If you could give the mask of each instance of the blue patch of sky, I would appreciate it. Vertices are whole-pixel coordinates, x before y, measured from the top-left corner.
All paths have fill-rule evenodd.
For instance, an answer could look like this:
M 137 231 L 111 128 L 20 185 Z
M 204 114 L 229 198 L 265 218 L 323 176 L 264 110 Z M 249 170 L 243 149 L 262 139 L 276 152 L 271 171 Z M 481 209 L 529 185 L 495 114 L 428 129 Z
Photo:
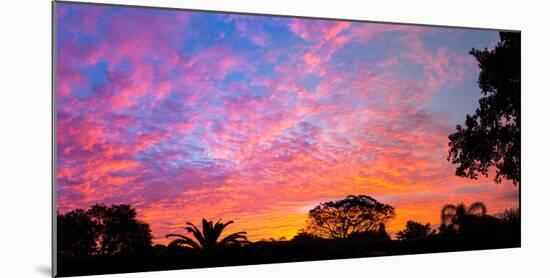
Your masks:
M 348 67 L 351 65 L 358 63 L 362 63 L 368 65 L 380 60 L 384 59 L 387 54 L 385 46 L 381 43 L 369 43 L 354 41 L 348 43 L 336 51 L 333 55 L 333 59 L 338 62 L 334 62 L 336 67 Z
M 58 30 L 65 26 L 69 29 L 74 29 L 74 24 L 80 22 L 85 15 L 89 12 L 87 9 L 83 9 L 80 4 L 72 3 L 57 3 L 56 5 L 57 9 L 63 9 L 63 16 L 60 22 L 56 25 L 58 26 Z
M 134 117 L 144 122 L 155 124 L 160 124 L 184 122 L 190 119 L 190 113 L 193 108 L 185 103 L 185 92 L 179 91 L 173 91 L 164 98 L 155 103 L 154 108 L 148 108 L 155 99 L 152 93 L 138 99 L 138 103 L 142 105 L 138 105 L 128 112 Z M 144 108 L 140 108 L 143 104 Z
M 441 77 L 437 76 L 437 72 L 432 69 L 426 70 L 423 65 L 418 64 L 412 61 L 406 59 L 402 59 L 398 61 L 397 65 L 395 65 L 393 69 L 402 80 L 426 80 L 430 75 L 439 78 L 446 78 L 445 76 Z
M 288 24 L 290 21 L 290 19 L 280 19 L 281 24 L 264 24 L 264 30 L 271 36 L 270 44 L 267 46 L 272 49 L 284 49 L 288 50 L 294 46 L 303 44 L 303 40 L 289 29 Z
M 84 85 L 77 85 L 73 87 L 72 95 L 79 97 L 88 97 L 93 93 L 94 89 L 106 84 L 108 77 L 108 71 L 107 66 L 108 66 L 106 61 L 100 61 L 95 64 L 89 67 L 85 67 L 81 69 L 81 73 L 87 78 L 88 82 Z
M 391 50 L 393 46 L 391 40 L 371 40 L 367 42 L 355 41 L 349 42 L 345 45 L 333 53 L 331 65 L 333 69 L 337 71 L 352 72 L 357 71 L 358 67 L 368 67 L 374 70 L 378 70 L 373 66 L 378 62 L 383 61 L 392 57 L 395 53 Z
M 198 13 L 191 16 L 189 31 L 182 41 L 180 51 L 184 54 L 191 56 L 201 52 L 210 47 L 222 45 L 227 45 L 236 50 L 246 53 L 250 53 L 259 48 L 249 41 L 241 37 L 239 32 L 236 27 L 235 23 L 228 20 L 228 16 L 210 13 Z
M 479 98 L 482 97 L 481 92 L 477 84 L 477 73 L 476 73 L 465 80 L 457 86 L 452 88 L 448 88 L 439 92 L 439 93 L 432 97 L 430 101 L 427 105 L 431 111 L 438 113 L 445 113 L 448 117 L 448 125 L 453 126 L 464 123 L 466 114 L 472 114 L 479 105 L 478 102 Z
M 265 63 L 261 63 L 258 67 L 256 73 L 259 77 L 272 77 L 276 74 L 275 69 L 275 65 L 273 64 Z
M 445 47 L 453 50 L 458 53 L 467 54 L 472 48 L 483 49 L 486 47 L 492 47 L 494 42 L 498 40 L 498 31 L 482 30 L 463 30 L 450 29 L 431 34 L 426 34 L 421 37 L 425 48 L 430 52 L 435 53 L 439 47 Z
M 105 84 L 107 82 L 108 74 L 108 64 L 105 60 L 101 60 L 91 67 L 83 68 L 81 72 L 82 73 L 87 77 L 90 82 L 92 86 L 97 86 Z
M 116 112 L 117 115 L 131 117 L 139 122 L 139 126 L 128 126 L 127 130 L 130 134 L 135 135 L 139 133 L 147 133 L 152 132 L 151 126 L 156 129 L 160 129 L 161 127 L 154 116 L 152 110 L 148 108 L 148 103 L 149 105 L 155 98 L 151 95 L 140 98 L 136 100 L 138 104 L 122 110 Z
M 466 114 L 472 114 L 478 106 L 478 101 L 481 95 L 477 82 L 479 71 L 475 62 L 469 70 L 465 80 L 453 87 L 445 87 L 432 97 L 427 106 L 430 110 L 439 113 L 443 113 L 447 115 L 447 123 L 451 128 L 458 124 L 463 124 Z M 459 53 L 467 54 L 472 48 L 481 49 L 494 46 L 494 42 L 498 40 L 498 32 L 494 31 L 480 30 L 450 30 L 444 35 L 430 35 L 423 37 L 424 44 L 428 50 L 433 51 L 442 46 L 447 47 Z
M 303 119 L 303 121 L 316 127 L 322 129 L 326 127 L 326 126 L 323 121 L 321 121 L 317 115 L 308 115 L 310 116 L 305 116 Z
M 167 166 L 170 168 L 175 169 L 194 168 L 198 165 L 209 165 L 213 163 L 213 159 L 208 156 L 209 149 L 209 145 L 204 143 L 200 138 L 202 133 L 206 132 L 206 128 L 202 127 L 193 131 L 192 134 L 184 137 L 179 136 L 173 136 L 156 143 L 141 151 L 136 156 L 137 159 L 143 162 L 158 164 L 157 167 L 165 168 Z M 165 152 L 174 153 L 174 152 L 179 153 L 179 155 L 166 163 L 162 163 L 162 165 L 156 162 L 157 158 Z
M 120 62 L 115 65 L 114 64 L 113 71 L 124 76 L 128 76 L 129 75 L 133 72 L 134 68 L 134 64 L 133 64 L 132 60 L 126 57 L 127 58 L 122 58 Z
M 154 67 L 159 67 L 165 64 L 167 61 L 160 59 L 159 60 L 158 54 L 157 56 L 154 52 L 149 55 L 144 57 L 143 56 L 143 61 L 147 63 L 148 63 Z
M 128 133 L 132 135 L 136 135 L 140 130 L 139 129 L 137 126 L 129 126 L 127 132 L 128 130 Z
M 227 35 L 229 37 L 234 30 L 229 25 L 221 23 L 218 15 L 206 13 L 202 13 L 198 14 L 194 14 L 190 19 L 188 28 L 194 32 L 189 32 L 182 38 L 182 51 L 187 54 L 192 55 L 202 52 L 207 48 L 221 43 Z
M 301 81 L 301 85 L 305 87 L 308 91 L 314 92 L 321 81 L 321 77 L 315 74 L 309 74 L 302 80 Z
M 191 163 L 205 164 L 215 162 L 209 155 L 212 151 L 210 145 L 204 141 L 205 134 L 209 134 L 209 130 L 203 126 L 195 126 L 193 130 L 190 135 L 183 139 L 182 143 L 187 146 L 192 146 L 191 148 L 187 147 L 186 150 L 189 155 L 188 161 Z
M 225 88 L 231 84 L 233 83 L 237 83 L 244 82 L 246 79 L 246 77 L 244 73 L 240 72 L 230 72 L 232 73 L 228 73 L 224 78 L 221 83 L 222 87 Z

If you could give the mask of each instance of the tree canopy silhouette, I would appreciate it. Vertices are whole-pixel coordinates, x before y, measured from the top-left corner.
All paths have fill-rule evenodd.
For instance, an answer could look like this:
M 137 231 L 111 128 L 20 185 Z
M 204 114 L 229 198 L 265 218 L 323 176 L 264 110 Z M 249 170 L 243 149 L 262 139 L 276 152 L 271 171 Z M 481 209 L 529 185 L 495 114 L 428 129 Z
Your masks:
M 448 160 L 458 165 L 455 175 L 475 179 L 481 174 L 487 177 L 491 168 L 496 168 L 495 182 L 500 183 L 503 178 L 510 180 L 517 185 L 520 181 L 520 128 L 521 124 L 520 111 L 520 91 L 521 85 L 520 74 L 520 53 L 520 33 L 500 32 L 501 40 L 495 48 L 480 50 L 473 49 L 469 52 L 477 59 L 480 70 L 478 83 L 484 97 L 479 100 L 479 106 L 473 115 L 467 115 L 464 126 L 458 125 L 455 133 L 449 135 L 449 147 Z
M 167 238 L 172 237 L 178 237 L 169 244 L 171 245 L 182 246 L 187 246 L 198 250 L 213 251 L 223 247 L 234 246 L 239 246 L 248 243 L 246 232 L 239 232 L 233 233 L 219 240 L 220 237 L 224 229 L 229 225 L 233 223 L 233 221 L 231 221 L 224 223 L 219 220 L 214 224 L 213 221 L 208 221 L 203 218 L 202 221 L 202 231 L 198 229 L 195 225 L 190 222 L 185 223 L 189 226 L 184 229 L 188 232 L 196 239 L 194 240 L 187 236 L 179 234 L 170 234 L 166 235 Z
M 140 253 L 151 247 L 151 231 L 149 225 L 141 221 L 136 219 L 136 211 L 128 205 L 112 205 L 109 207 L 102 205 L 94 205 L 88 212 L 92 219 L 97 225 L 97 233 L 98 249 L 97 251 L 99 255 L 115 255 L 125 253 Z
M 380 229 L 380 225 L 384 223 L 395 216 L 394 208 L 392 206 L 380 203 L 373 198 L 365 195 L 351 195 L 346 198 L 341 200 L 325 202 L 318 205 L 313 209 L 309 211 L 307 230 L 316 235 L 326 238 L 347 238 L 351 235 L 360 233 L 375 232 Z
M 421 222 L 417 222 L 412 220 L 408 220 L 410 221 L 407 221 L 406 226 L 404 230 L 400 231 L 396 234 L 397 239 L 402 240 L 409 240 L 414 239 L 421 238 L 434 234 L 435 232 L 431 227 L 431 223 L 422 224 Z
M 123 254 L 143 254 L 151 248 L 151 241 L 152 237 L 149 225 L 136 219 L 136 211 L 128 205 L 113 205 L 109 207 L 102 205 L 94 205 L 89 210 L 78 209 L 62 214 L 57 214 L 57 225 L 58 229 L 57 233 L 58 245 L 57 243 L 58 255 L 66 257 L 76 257 L 88 255 L 100 255 L 107 256 Z
M 97 227 L 96 223 L 92 220 L 85 210 L 81 209 L 77 209 L 64 214 L 57 213 L 57 250 L 58 254 L 64 257 L 78 257 L 90 255 L 95 251 L 96 245 L 96 234 L 95 232 Z

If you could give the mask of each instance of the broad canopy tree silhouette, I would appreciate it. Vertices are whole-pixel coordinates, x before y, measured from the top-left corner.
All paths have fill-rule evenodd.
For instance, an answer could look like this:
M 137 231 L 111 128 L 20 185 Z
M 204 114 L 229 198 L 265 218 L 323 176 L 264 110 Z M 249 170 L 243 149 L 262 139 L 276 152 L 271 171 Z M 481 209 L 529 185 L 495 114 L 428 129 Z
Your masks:
M 87 210 L 77 209 L 64 214 L 60 213 L 57 214 L 57 233 L 58 245 L 57 243 L 58 254 L 63 257 L 78 257 L 90 255 L 95 255 L 108 256 L 130 254 L 146 254 L 151 247 L 151 231 L 148 224 L 136 219 L 136 211 L 128 205 L 112 205 L 109 207 L 97 204 Z
M 97 225 L 90 217 L 84 209 L 77 209 L 63 214 L 57 213 L 57 253 L 63 257 L 80 257 L 90 255 L 92 255 L 96 247 L 96 235 Z
M 393 207 L 379 202 L 370 196 L 362 195 L 351 195 L 346 198 L 341 200 L 325 202 L 318 205 L 313 209 L 309 211 L 307 231 L 311 233 L 324 238 L 347 238 L 355 234 L 364 234 L 378 231 L 383 224 L 395 216 L 395 212 Z
M 184 229 L 196 239 L 180 234 L 167 234 L 165 238 L 173 237 L 177 238 L 171 242 L 170 245 L 182 246 L 182 247 L 186 246 L 198 250 L 210 252 L 226 247 L 233 246 L 241 246 L 249 242 L 246 236 L 246 232 L 236 232 L 219 239 L 222 233 L 226 227 L 235 222 L 231 221 L 224 223 L 219 220 L 214 224 L 213 221 L 209 221 L 203 218 L 202 221 L 202 231 L 197 228 L 193 223 L 189 222 L 185 223 L 189 226 Z
M 136 211 L 128 205 L 113 205 L 109 207 L 102 205 L 96 205 L 92 206 L 88 213 L 93 221 L 97 224 L 97 237 L 98 245 L 97 253 L 100 255 L 115 255 L 127 253 L 136 254 L 142 253 L 151 248 L 152 238 L 151 231 L 149 225 L 137 219 Z
M 454 164 L 458 164 L 455 175 L 475 179 L 480 175 L 488 176 L 491 168 L 496 169 L 494 181 L 499 184 L 503 178 L 510 180 L 516 185 L 520 183 L 520 156 L 521 98 L 520 94 L 521 84 L 520 33 L 500 32 L 500 41 L 494 49 L 479 50 L 473 49 L 469 52 L 477 59 L 480 70 L 478 83 L 483 96 L 479 101 L 479 106 L 472 115 L 467 115 L 464 126 L 458 125 L 455 133 L 449 135 L 449 143 L 448 160 Z

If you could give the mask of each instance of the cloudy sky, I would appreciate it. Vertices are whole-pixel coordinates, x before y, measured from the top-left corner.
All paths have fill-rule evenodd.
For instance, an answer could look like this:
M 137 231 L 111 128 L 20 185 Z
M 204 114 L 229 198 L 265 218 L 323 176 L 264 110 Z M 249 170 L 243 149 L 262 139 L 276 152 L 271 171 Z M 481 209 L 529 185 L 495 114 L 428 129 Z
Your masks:
M 395 207 L 398 216 L 387 227 L 393 235 L 409 219 L 439 224 L 439 210 L 445 203 L 484 201 L 491 214 L 518 204 L 518 188 L 509 183 L 494 184 L 491 178 L 475 180 L 454 177 L 454 167 L 446 160 L 448 136 L 476 107 L 480 94 L 476 82 L 479 71 L 475 59 L 467 53 L 472 48 L 493 47 L 498 40 L 498 32 L 490 31 L 228 14 L 61 3 L 56 3 L 56 52 L 57 176 L 58 212 L 87 207 L 96 203 L 112 204 L 127 203 L 137 208 L 139 217 L 150 224 L 156 242 L 165 243 L 164 234 L 181 231 L 187 221 L 198 222 L 202 217 L 235 221 L 230 230 L 246 230 L 251 240 L 285 237 L 290 238 L 305 225 L 307 211 L 320 202 L 344 198 L 350 194 L 365 194 Z

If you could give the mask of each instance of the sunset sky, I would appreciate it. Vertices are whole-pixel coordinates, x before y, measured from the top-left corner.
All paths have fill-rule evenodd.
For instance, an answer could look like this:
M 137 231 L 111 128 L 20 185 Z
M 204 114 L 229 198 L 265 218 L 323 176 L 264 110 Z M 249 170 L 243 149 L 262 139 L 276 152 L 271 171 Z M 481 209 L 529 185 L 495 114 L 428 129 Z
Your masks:
M 61 3 L 56 3 L 56 55 L 55 70 L 57 126 L 57 206 L 60 212 L 96 204 L 130 204 L 137 209 L 139 218 L 150 224 L 156 243 L 166 243 L 166 233 L 182 232 L 186 221 L 198 222 L 202 217 L 235 221 L 229 231 L 246 230 L 251 240 L 285 237 L 289 239 L 304 226 L 308 210 L 323 201 L 341 199 L 351 194 L 365 194 L 396 208 L 397 217 L 387 225 L 392 235 L 410 219 L 439 225 L 439 211 L 445 203 L 484 201 L 491 214 L 518 205 L 518 188 L 510 182 L 495 184 L 491 177 L 477 180 L 455 177 L 454 166 L 446 160 L 448 136 L 476 107 L 481 94 L 476 82 L 479 71 L 475 59 L 467 53 L 472 48 L 493 47 L 498 41 L 498 32 L 494 31 L 336 21 Z

